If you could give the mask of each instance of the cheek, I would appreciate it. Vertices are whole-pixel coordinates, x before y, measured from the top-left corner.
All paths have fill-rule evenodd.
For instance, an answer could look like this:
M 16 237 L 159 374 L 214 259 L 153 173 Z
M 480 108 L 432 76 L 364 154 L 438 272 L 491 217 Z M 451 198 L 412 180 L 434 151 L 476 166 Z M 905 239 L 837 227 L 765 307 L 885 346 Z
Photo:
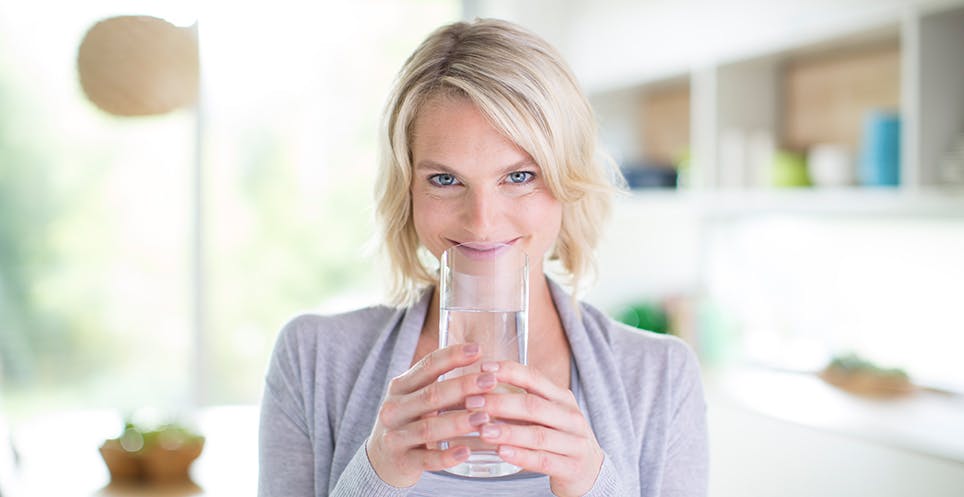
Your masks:
M 412 218 L 416 233 L 421 243 L 434 252 L 432 245 L 433 241 L 437 238 L 437 234 L 444 223 L 444 215 L 445 209 L 439 204 L 439 200 L 431 198 L 413 191 L 412 196 Z
M 546 228 L 549 232 L 548 235 L 550 239 L 550 244 L 554 244 L 560 233 L 562 221 L 562 211 L 563 213 L 562 205 L 557 202 L 550 210 L 547 216 L 546 223 Z
M 561 229 L 562 211 L 562 204 L 553 197 L 545 195 L 519 210 L 526 218 L 526 222 L 531 226 L 533 231 L 539 233 L 539 238 L 544 239 L 544 243 L 547 247 L 554 243 Z
M 431 208 L 416 192 L 412 192 L 412 220 L 419 238 L 422 238 L 425 229 L 431 215 Z

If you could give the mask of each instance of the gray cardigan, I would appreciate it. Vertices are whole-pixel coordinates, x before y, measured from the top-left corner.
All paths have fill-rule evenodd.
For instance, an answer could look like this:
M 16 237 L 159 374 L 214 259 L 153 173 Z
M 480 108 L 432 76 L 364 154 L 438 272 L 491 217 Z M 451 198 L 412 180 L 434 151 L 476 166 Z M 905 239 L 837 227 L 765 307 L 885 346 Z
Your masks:
M 336 316 L 300 315 L 281 330 L 268 370 L 261 414 L 259 496 L 401 496 L 442 495 L 446 497 L 492 495 L 551 496 L 547 478 L 471 479 L 428 473 L 412 488 L 395 488 L 380 480 L 368 461 L 365 446 L 389 380 L 409 369 L 432 293 L 428 291 L 411 308 L 372 307 Z M 697 360 L 688 346 L 676 338 L 633 329 L 615 322 L 585 303 L 578 314 L 569 295 L 550 280 L 551 293 L 572 349 L 576 395 L 607 457 L 589 496 L 705 496 L 707 487 L 708 463 L 705 405 Z

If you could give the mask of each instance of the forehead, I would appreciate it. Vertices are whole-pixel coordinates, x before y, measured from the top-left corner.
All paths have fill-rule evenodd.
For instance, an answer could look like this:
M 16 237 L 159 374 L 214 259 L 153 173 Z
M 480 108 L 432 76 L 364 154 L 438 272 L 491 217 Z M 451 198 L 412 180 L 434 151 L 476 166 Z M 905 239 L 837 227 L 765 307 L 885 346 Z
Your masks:
M 430 162 L 454 167 L 460 164 L 482 161 L 506 164 L 533 160 L 524 150 L 494 127 L 476 105 L 467 98 L 436 97 L 428 100 L 420 109 L 413 123 L 411 145 L 412 159 L 417 169 L 420 162 Z

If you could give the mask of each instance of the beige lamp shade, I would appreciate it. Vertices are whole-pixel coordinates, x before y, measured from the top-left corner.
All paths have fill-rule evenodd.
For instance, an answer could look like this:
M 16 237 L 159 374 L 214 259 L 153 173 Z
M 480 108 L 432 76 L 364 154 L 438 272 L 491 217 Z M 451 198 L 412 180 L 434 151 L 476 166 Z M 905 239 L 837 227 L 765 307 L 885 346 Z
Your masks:
M 89 29 L 79 47 L 77 62 L 80 84 L 87 97 L 98 107 L 108 113 L 121 116 L 146 116 L 166 113 L 195 103 L 198 97 L 199 79 L 199 60 L 197 38 L 193 29 L 178 27 L 162 19 L 148 16 L 119 16 L 100 21 Z

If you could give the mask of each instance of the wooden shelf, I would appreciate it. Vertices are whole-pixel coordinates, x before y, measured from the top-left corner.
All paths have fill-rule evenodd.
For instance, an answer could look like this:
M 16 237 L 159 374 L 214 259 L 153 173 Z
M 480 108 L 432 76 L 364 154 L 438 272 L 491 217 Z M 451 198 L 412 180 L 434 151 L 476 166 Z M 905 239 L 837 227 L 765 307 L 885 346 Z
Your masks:
M 600 137 L 604 146 L 621 164 L 642 163 L 675 164 L 688 148 L 691 138 L 691 102 L 690 79 L 686 74 L 676 77 L 618 90 L 591 95 L 590 99 L 600 121 Z
M 868 110 L 884 109 L 896 112 L 900 109 L 900 39 L 896 37 L 882 41 L 876 41 L 868 45 L 832 48 L 820 53 L 789 58 L 783 65 L 781 86 L 782 104 L 781 143 L 789 149 L 804 150 L 821 143 L 843 144 L 855 153 L 860 147 L 863 119 Z
M 598 89 L 590 95 L 601 121 L 603 143 L 619 162 L 675 162 L 681 148 L 690 150 L 691 170 L 688 186 L 703 190 L 758 188 L 768 185 L 774 150 L 807 151 L 816 144 L 838 145 L 848 149 L 854 172 L 858 169 L 864 121 L 869 111 L 899 111 L 901 160 L 900 180 L 901 190 L 924 190 L 951 185 L 954 175 L 942 171 L 958 142 L 964 140 L 964 61 L 959 52 L 964 43 L 964 0 L 917 1 L 897 9 L 859 2 L 845 9 L 796 6 L 801 10 L 813 9 L 806 21 L 769 44 L 760 39 L 751 44 L 718 51 L 705 47 L 666 45 L 690 62 L 687 69 L 673 63 L 660 70 L 638 68 L 635 78 L 610 74 L 608 82 L 589 86 Z M 887 206 L 908 206 L 914 211 L 941 210 L 940 204 L 931 208 L 931 201 L 901 200 L 897 202 L 883 201 Z M 760 20 L 772 15 L 776 24 L 796 18 L 775 8 L 772 12 L 759 12 Z M 613 15 L 620 7 L 598 15 L 578 1 L 573 11 L 585 9 L 590 16 Z M 646 64 L 646 58 L 625 57 L 628 65 Z M 570 41 L 578 40 L 585 29 L 578 28 Z M 853 202 L 865 202 L 867 196 L 859 192 Z M 873 205 L 886 196 L 870 195 Z M 736 29 L 728 24 L 719 29 Z

